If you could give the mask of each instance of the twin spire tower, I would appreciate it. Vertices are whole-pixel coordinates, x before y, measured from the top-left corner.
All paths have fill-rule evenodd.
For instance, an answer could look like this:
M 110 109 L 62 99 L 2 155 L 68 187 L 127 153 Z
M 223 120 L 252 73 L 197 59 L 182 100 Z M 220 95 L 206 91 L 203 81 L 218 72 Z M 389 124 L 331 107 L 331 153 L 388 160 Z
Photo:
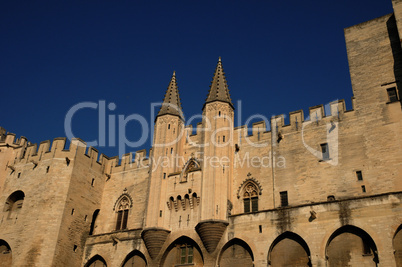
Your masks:
M 199 235 L 206 249 L 211 253 L 215 250 L 227 226 L 232 202 L 233 164 L 224 159 L 232 159 L 234 151 L 232 142 L 233 134 L 234 110 L 223 68 L 221 58 L 219 58 L 206 100 L 203 106 L 202 121 L 197 127 L 197 136 L 196 141 L 190 140 L 191 131 L 185 128 L 184 120 L 175 72 L 173 74 L 165 94 L 162 106 L 156 117 L 153 144 L 150 177 L 150 189 L 148 197 L 148 205 L 145 223 L 145 228 L 142 235 L 151 257 L 155 260 L 169 235 L 173 235 L 179 231 L 192 238 Z

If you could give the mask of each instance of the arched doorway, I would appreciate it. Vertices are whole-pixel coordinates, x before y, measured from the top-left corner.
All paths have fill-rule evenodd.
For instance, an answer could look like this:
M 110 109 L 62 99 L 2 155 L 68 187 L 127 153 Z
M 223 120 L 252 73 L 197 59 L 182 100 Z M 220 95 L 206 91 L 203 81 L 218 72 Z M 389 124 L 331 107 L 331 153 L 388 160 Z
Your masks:
M 400 225 L 395 234 L 393 240 L 393 247 L 395 252 L 394 253 L 396 264 L 397 267 L 402 267 L 402 225 Z
M 100 255 L 96 255 L 90 259 L 85 265 L 85 267 L 107 267 L 106 261 Z
M 254 257 L 251 249 L 247 243 L 242 240 L 236 238 L 231 240 L 222 248 L 221 253 L 219 260 L 219 267 L 253 267 Z
M 301 267 L 311 266 L 310 255 L 310 251 L 306 242 L 298 235 L 292 232 L 285 232 L 275 239 L 270 248 L 268 256 L 268 260 L 269 266 L 278 267 L 294 266 Z
M 335 231 L 328 240 L 326 250 L 326 258 L 328 263 L 328 267 L 339 266 L 377 266 L 378 262 L 377 248 L 372 238 L 363 230 L 357 227 L 349 225 L 346 225 Z
M 194 267 L 200 267 L 204 266 L 203 257 L 202 253 L 200 248 L 196 242 L 190 238 L 185 236 L 182 236 L 174 241 L 167 249 L 162 258 L 161 262 L 161 266 L 165 267 L 166 266 L 186 265 L 190 265 Z
M 0 265 L 3 266 L 12 266 L 12 254 L 11 249 L 9 245 L 6 241 L 2 240 L 0 240 Z
M 123 262 L 122 267 L 146 267 L 147 265 L 146 259 L 144 255 L 139 251 L 138 250 L 134 250 L 126 256 L 125 260 Z

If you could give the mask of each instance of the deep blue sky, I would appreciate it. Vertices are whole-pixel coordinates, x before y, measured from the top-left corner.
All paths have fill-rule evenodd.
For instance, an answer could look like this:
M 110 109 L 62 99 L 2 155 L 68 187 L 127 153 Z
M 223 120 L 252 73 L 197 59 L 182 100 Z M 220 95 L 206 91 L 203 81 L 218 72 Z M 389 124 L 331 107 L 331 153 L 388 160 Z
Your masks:
M 349 110 L 352 96 L 343 29 L 392 12 L 391 0 L 263 1 L 196 1 L 192 0 L 174 1 L 22 1 L 9 0 L 0 2 L 0 84 L 2 99 L 0 125 L 18 136 L 26 136 L 33 144 L 65 135 L 64 120 L 67 111 L 74 105 L 84 101 L 96 102 L 103 100 L 116 103 L 116 109 L 106 114 L 128 116 L 135 113 L 142 114 L 152 126 L 154 121 L 150 116 L 150 103 L 162 100 L 173 71 L 176 71 L 184 114 L 188 118 L 201 112 L 218 58 L 221 55 L 233 102 L 242 101 L 242 125 L 250 115 L 258 113 L 268 117 L 301 109 L 307 111 L 310 106 L 327 103 L 336 99 L 345 99 Z M 98 137 L 98 111 L 87 109 L 77 112 L 73 118 L 73 133 L 84 140 L 92 140 Z M 138 139 L 140 134 L 139 123 L 130 122 L 126 126 L 127 137 L 132 140 Z M 104 147 L 98 149 L 110 157 L 119 154 L 117 147 Z M 137 148 L 127 148 L 126 152 L 150 147 L 150 137 L 148 142 Z

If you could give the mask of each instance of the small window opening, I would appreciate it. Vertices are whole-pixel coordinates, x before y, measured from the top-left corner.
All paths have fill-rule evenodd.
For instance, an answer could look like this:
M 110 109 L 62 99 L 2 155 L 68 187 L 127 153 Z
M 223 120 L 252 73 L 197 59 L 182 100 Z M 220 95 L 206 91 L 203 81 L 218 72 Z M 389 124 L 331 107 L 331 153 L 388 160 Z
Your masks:
M 170 129 L 170 124 L 168 124 L 168 129 Z
M 327 196 L 327 201 L 335 201 L 335 196 L 334 195 L 331 195 Z
M 262 233 L 262 225 L 259 225 L 259 233 Z
M 363 180 L 362 173 L 361 171 L 356 171 L 356 175 L 358 180 L 361 181 Z
M 47 166 L 46 171 L 47 174 L 49 172 L 50 166 Z
M 219 117 L 221 117 L 221 111 L 219 111 Z
M 76 252 L 78 247 L 76 246 L 78 245 L 74 245 L 73 250 L 75 252 Z
M 74 207 L 71 212 L 71 215 L 74 215 L 74 210 L 75 212 Z
M 288 206 L 288 192 L 286 191 L 282 191 L 284 192 L 280 192 L 280 196 L 281 204 L 282 207 Z
M 94 187 L 94 185 L 95 179 L 93 178 L 91 182 L 91 186 Z
M 21 174 L 21 172 L 19 172 L 17 176 L 17 178 L 20 178 Z
M 361 188 L 362 188 L 362 192 L 365 193 L 366 193 L 366 189 L 364 185 L 362 185 Z
M 322 156 L 322 160 L 328 160 L 330 159 L 329 152 L 328 143 L 325 143 L 320 145 L 321 147 Z
M 163 173 L 163 179 L 166 179 L 166 173 Z
M 179 264 L 192 264 L 193 262 L 193 247 L 190 245 L 188 245 L 184 244 L 186 245 L 182 245 L 179 250 L 180 252 L 179 258 L 180 260 Z
M 170 152 L 171 152 L 172 155 L 173 153 L 173 149 L 172 147 Z
M 85 221 L 87 221 L 87 215 L 85 215 L 84 220 Z
M 225 141 L 225 136 L 223 136 L 223 140 L 222 138 L 223 144 Z
M 397 95 L 396 88 L 395 87 L 387 89 L 388 97 L 389 98 L 389 102 L 394 102 L 398 101 L 398 97 Z
M 160 210 L 160 217 L 162 217 L 162 210 Z

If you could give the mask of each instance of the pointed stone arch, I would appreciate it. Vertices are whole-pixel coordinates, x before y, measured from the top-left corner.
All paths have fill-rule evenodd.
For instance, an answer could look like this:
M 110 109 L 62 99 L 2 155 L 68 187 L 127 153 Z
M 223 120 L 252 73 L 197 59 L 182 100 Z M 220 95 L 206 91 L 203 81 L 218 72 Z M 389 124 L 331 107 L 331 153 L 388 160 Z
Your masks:
M 196 266 L 204 266 L 204 259 L 202 251 L 199 245 L 191 238 L 187 236 L 181 236 L 175 240 L 168 246 L 163 255 L 161 259 L 161 266 L 172 266 L 184 264 L 193 264 Z
M 374 241 L 368 233 L 361 228 L 351 225 L 346 225 L 337 229 L 329 238 L 326 245 L 325 253 L 328 267 L 335 266 L 348 266 L 349 264 L 356 265 L 357 263 L 361 266 L 377 266 L 379 262 L 377 247 Z
M 242 197 L 242 193 L 243 193 L 245 189 L 249 184 L 255 187 L 257 190 L 258 195 L 261 195 L 263 190 L 262 186 L 260 184 L 257 179 L 251 177 L 243 181 L 243 182 L 239 187 L 237 191 L 237 197 L 238 199 Z
M 288 231 L 278 236 L 273 242 L 270 247 L 268 255 L 268 266 L 312 266 L 310 259 L 310 250 L 307 244 L 302 237 L 295 233 Z
M 220 267 L 254 267 L 254 256 L 252 251 L 249 245 L 244 241 L 238 238 L 234 238 L 229 241 L 223 246 L 219 255 L 218 262 Z
M 103 257 L 98 254 L 94 256 L 83 266 L 86 267 L 107 267 L 107 264 Z
M 126 192 L 125 192 L 119 196 L 115 202 L 113 209 L 115 211 L 116 209 L 117 211 L 119 207 L 118 207 L 121 201 L 125 199 L 127 199 L 127 200 L 129 204 L 129 208 L 131 208 L 133 204 L 133 200 L 131 196 Z
M 182 171 L 180 178 L 181 183 L 182 182 L 187 181 L 188 173 L 194 171 L 201 170 L 201 165 L 199 161 L 194 157 L 191 157 L 186 163 L 183 168 Z
M 133 267 L 131 266 L 140 267 L 145 267 L 147 266 L 147 262 L 146 258 L 144 254 L 138 250 L 134 250 L 128 254 L 123 261 L 121 267 Z

